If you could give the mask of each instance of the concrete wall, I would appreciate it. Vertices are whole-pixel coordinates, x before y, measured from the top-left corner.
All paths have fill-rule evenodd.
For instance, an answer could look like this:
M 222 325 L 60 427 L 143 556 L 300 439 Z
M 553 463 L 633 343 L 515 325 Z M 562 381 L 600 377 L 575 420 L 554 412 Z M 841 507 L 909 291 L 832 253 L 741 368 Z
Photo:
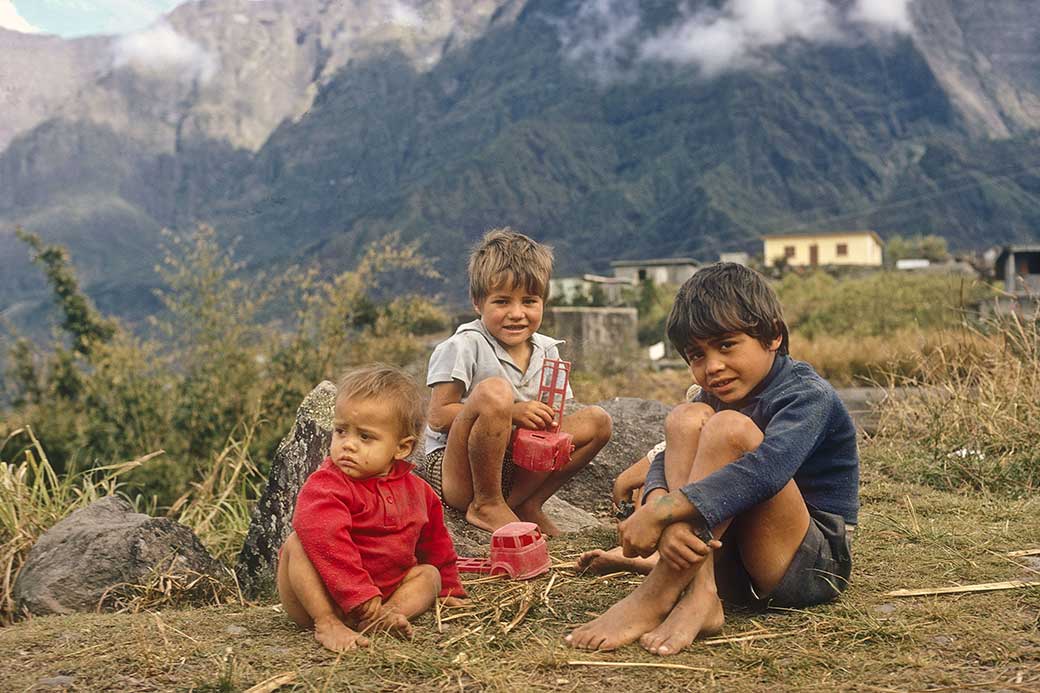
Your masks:
M 543 326 L 540 331 L 552 337 L 565 340 L 566 344 L 560 347 L 562 357 L 574 363 L 574 369 L 595 371 L 605 367 L 616 367 L 642 357 L 637 343 L 637 313 L 636 308 L 562 307 L 546 308 Z

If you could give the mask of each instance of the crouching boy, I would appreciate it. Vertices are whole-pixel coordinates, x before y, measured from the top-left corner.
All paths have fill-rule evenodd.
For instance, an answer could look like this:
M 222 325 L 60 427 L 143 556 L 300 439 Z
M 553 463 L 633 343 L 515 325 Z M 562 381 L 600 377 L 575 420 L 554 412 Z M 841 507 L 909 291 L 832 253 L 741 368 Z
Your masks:
M 469 523 L 491 532 L 518 519 L 537 523 L 543 533 L 553 535 L 560 531 L 542 509 L 543 503 L 587 464 L 610 439 L 611 417 L 600 407 L 590 406 L 562 418 L 561 429 L 573 435 L 574 450 L 567 466 L 547 474 L 514 467 L 509 446 L 514 427 L 543 430 L 553 421 L 553 409 L 537 399 L 541 369 L 545 359 L 559 359 L 557 347 L 561 342 L 539 333 L 553 260 L 551 249 L 507 228 L 489 231 L 473 251 L 469 260 L 470 297 L 478 319 L 461 325 L 452 337 L 438 345 L 430 359 L 427 381 L 432 390 L 425 444 L 427 464 L 423 474 L 448 505 L 464 513 Z
M 751 606 L 805 607 L 833 600 L 845 589 L 851 570 L 850 533 L 857 519 L 859 469 L 856 434 L 851 418 L 833 388 L 808 365 L 788 358 L 788 335 L 777 296 L 762 276 L 740 265 L 720 263 L 699 271 L 680 288 L 666 325 L 669 339 L 688 363 L 695 382 L 704 389 L 692 402 L 675 407 L 665 420 L 665 452 L 656 455 L 648 471 L 640 508 L 618 527 L 625 556 L 660 554 L 642 585 L 599 617 L 566 637 L 571 646 L 590 649 L 612 649 L 639 639 L 646 650 L 659 655 L 678 653 L 698 637 L 718 632 L 724 621 L 722 599 Z
M 369 644 L 359 631 L 375 628 L 411 635 L 410 619 L 428 610 L 438 596 L 447 598 L 449 605 L 464 595 L 458 576 L 455 551 L 445 526 L 440 501 L 428 484 L 411 472 L 413 466 L 404 460 L 412 451 L 424 417 L 421 391 L 413 379 L 395 368 L 376 365 L 347 373 L 338 385 L 329 458 L 307 479 L 299 494 L 293 520 L 293 531 L 281 549 L 276 583 L 285 613 L 301 627 L 314 628 L 316 640 L 332 651 L 340 652 Z

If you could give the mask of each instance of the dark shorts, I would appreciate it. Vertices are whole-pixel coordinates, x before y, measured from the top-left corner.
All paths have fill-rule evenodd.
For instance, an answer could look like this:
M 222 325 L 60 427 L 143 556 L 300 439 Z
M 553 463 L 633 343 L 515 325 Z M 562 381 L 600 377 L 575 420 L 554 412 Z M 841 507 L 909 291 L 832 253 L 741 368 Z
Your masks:
M 850 536 L 842 516 L 817 509 L 809 505 L 810 522 L 808 529 L 787 570 L 776 587 L 768 594 L 758 594 L 740 558 L 736 542 L 729 542 L 723 537 L 723 547 L 715 553 L 715 577 L 720 596 L 724 601 L 752 608 L 780 607 L 795 608 L 806 607 L 833 601 L 847 587 L 852 565 Z
M 418 475 L 429 483 L 444 504 L 443 485 L 443 461 L 445 449 L 440 449 L 426 454 L 425 463 L 417 466 L 415 471 Z M 504 457 L 502 469 L 502 492 L 504 498 L 508 498 L 512 488 L 515 466 L 512 460 L 511 450 L 507 449 Z

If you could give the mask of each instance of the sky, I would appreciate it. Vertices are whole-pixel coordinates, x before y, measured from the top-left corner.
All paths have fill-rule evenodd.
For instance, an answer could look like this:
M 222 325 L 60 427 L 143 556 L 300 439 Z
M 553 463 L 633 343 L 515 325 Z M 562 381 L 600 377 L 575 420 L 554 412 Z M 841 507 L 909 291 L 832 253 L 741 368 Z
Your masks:
M 72 37 L 97 34 L 120 34 L 139 30 L 151 24 L 158 18 L 187 0 L 0 0 L 0 27 L 26 32 L 33 31 L 55 34 L 65 37 Z

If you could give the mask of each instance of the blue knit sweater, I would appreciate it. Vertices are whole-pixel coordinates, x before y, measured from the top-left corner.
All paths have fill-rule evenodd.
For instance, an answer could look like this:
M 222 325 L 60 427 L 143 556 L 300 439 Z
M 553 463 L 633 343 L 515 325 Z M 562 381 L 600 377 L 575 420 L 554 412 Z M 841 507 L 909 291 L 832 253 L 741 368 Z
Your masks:
M 712 527 L 742 513 L 776 494 L 793 478 L 807 504 L 824 511 L 842 515 L 849 524 L 857 523 L 859 467 L 856 431 L 850 416 L 834 389 L 807 364 L 778 354 L 771 370 L 758 386 L 741 402 L 727 405 L 703 390 L 694 401 L 704 402 L 717 411 L 734 409 L 747 416 L 763 431 L 764 439 L 757 449 L 744 455 L 705 478 L 682 487 L 681 491 L 696 507 Z M 647 476 L 644 493 L 660 488 L 666 489 L 663 451 L 654 458 Z

